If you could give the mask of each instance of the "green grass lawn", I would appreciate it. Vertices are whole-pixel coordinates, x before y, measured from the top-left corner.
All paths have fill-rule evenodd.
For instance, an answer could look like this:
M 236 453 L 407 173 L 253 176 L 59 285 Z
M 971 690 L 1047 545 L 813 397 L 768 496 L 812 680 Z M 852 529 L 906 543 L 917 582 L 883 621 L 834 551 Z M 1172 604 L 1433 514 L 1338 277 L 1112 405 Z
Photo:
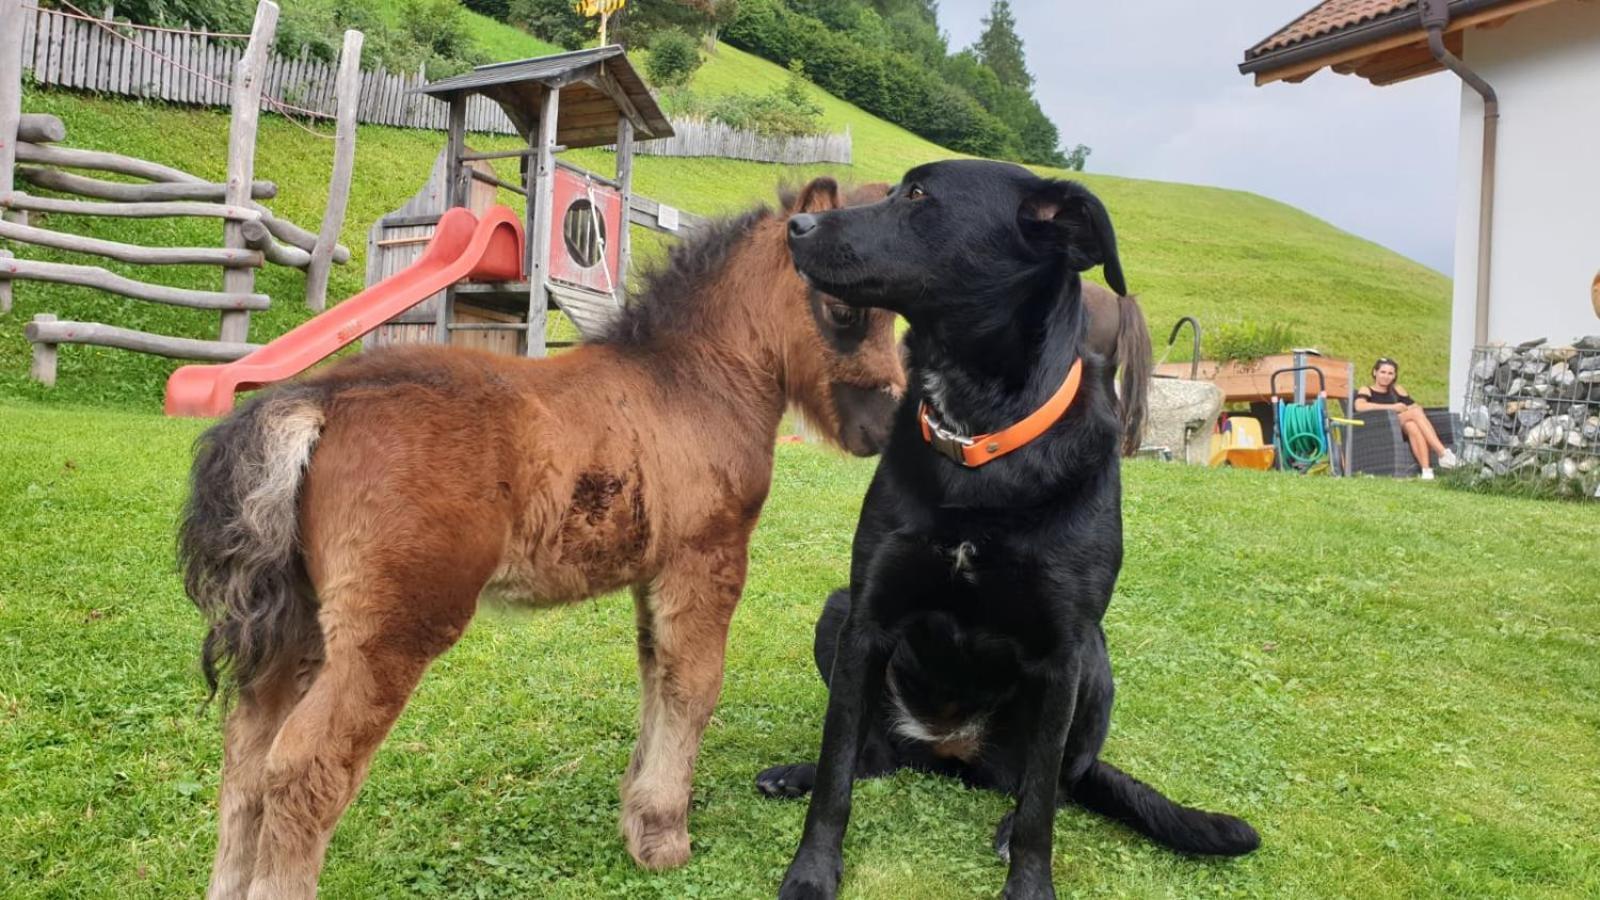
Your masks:
M 1176 858 L 1113 824 L 1069 808 L 1057 820 L 1056 880 L 1063 896 L 1190 897 L 1593 897 L 1600 893 L 1600 622 L 1593 585 L 1600 519 L 1584 507 L 1468 495 L 1417 482 L 1311 480 L 1143 463 L 1126 470 L 1128 561 L 1106 624 L 1121 690 L 1106 758 L 1187 802 L 1243 814 L 1264 836 L 1259 854 L 1227 863 Z M 635 736 L 636 692 L 630 603 L 622 597 L 530 615 L 485 609 L 461 644 L 437 663 L 373 765 L 373 777 L 332 841 L 324 896 L 771 897 L 799 835 L 805 805 L 757 798 L 751 780 L 761 767 L 814 754 L 826 697 L 810 661 L 811 627 L 825 592 L 845 578 L 849 538 L 871 465 L 806 445 L 782 445 L 769 509 L 755 537 L 750 582 L 733 626 L 725 690 L 697 773 L 691 822 L 696 856 L 685 869 L 653 877 L 633 868 L 616 833 L 617 783 Z M 201 892 L 212 856 L 220 739 L 214 710 L 196 712 L 203 693 L 195 659 L 201 625 L 174 572 L 173 529 L 197 423 L 119 411 L 0 399 L 0 508 L 6 511 L 0 582 L 0 878 L 5 897 L 191 897 Z M 987 843 L 1007 801 L 931 776 L 907 774 L 858 786 L 844 896 L 892 900 L 996 895 L 1005 875 Z

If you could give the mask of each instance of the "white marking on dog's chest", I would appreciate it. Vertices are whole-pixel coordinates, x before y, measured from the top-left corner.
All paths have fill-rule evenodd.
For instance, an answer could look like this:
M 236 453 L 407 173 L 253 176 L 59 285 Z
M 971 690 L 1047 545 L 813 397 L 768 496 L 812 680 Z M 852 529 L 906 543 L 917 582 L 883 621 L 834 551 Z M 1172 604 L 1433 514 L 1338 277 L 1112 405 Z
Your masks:
M 940 732 L 935 731 L 907 709 L 891 673 L 886 681 L 893 710 L 892 731 L 902 738 L 931 745 L 931 750 L 935 755 L 962 759 L 969 762 L 977 756 L 982 749 L 987 723 L 987 717 L 979 716 L 969 719 L 954 729 Z

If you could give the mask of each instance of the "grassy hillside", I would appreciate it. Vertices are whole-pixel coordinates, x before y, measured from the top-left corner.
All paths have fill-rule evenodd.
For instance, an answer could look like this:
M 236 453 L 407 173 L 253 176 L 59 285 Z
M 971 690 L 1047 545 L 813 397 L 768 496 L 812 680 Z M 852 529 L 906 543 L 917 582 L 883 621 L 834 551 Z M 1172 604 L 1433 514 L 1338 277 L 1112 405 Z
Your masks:
M 1128 559 L 1106 622 L 1119 688 L 1106 758 L 1189 803 L 1239 813 L 1261 830 L 1263 849 L 1239 861 L 1186 860 L 1076 808 L 1057 816 L 1055 872 L 1063 897 L 1592 897 L 1600 895 L 1600 745 L 1594 738 L 1600 691 L 1600 638 L 1590 580 L 1600 521 L 1563 504 L 1479 497 L 1416 482 L 1312 479 L 1135 462 L 1124 469 Z M 631 604 L 623 596 L 524 616 L 486 608 L 458 646 L 436 663 L 372 767 L 372 777 L 332 841 L 324 897 L 771 898 L 800 834 L 805 805 L 759 799 L 751 783 L 760 768 L 815 753 L 826 699 L 810 657 L 811 631 L 822 596 L 844 577 L 850 535 L 872 464 L 806 445 L 779 445 L 774 490 L 754 540 L 750 583 L 733 623 L 725 688 L 696 773 L 691 822 L 696 858 L 683 870 L 654 876 L 632 866 L 616 833 L 617 785 L 635 736 L 637 697 Z M 0 509 L 7 510 L 8 539 L 0 563 L 0 892 L 9 898 L 198 896 L 212 859 L 220 742 L 214 711 L 200 714 L 199 624 L 174 569 L 172 527 L 198 422 L 0 400 Z M 1008 802 L 943 778 L 906 773 L 857 786 L 844 896 L 893 900 L 996 896 L 1005 874 L 988 841 Z
M 1129 285 L 1141 298 L 1159 342 L 1178 315 L 1193 314 L 1208 324 L 1245 319 L 1288 321 L 1303 343 L 1363 361 L 1385 354 L 1402 359 L 1411 391 L 1430 402 L 1446 396 L 1449 282 L 1437 273 L 1280 203 L 1243 192 L 1087 174 L 1079 176 L 1105 199 L 1117 224 Z M 827 172 L 855 181 L 896 180 L 909 165 L 948 156 L 949 152 L 818 91 L 829 127 L 851 128 L 855 165 L 792 168 L 727 160 L 641 157 L 635 170 L 638 191 L 693 212 L 715 215 L 771 199 L 776 184 Z M 220 179 L 224 171 L 227 118 L 219 113 L 28 88 L 23 108 L 56 113 L 68 122 L 71 145 L 130 153 Z M 21 336 L 22 324 L 37 311 L 192 337 L 215 337 L 216 316 L 123 300 L 81 289 L 23 283 L 16 287 L 17 310 L 0 321 L 0 395 L 42 397 L 46 393 L 26 381 L 28 346 Z M 372 220 L 402 203 L 422 182 L 443 142 L 439 134 L 370 126 L 360 130 L 356 182 L 343 238 L 358 258 L 335 274 L 330 297 L 345 297 L 362 287 L 364 235 Z M 303 224 L 319 222 L 332 146 L 282 118 L 266 116 L 259 139 L 258 176 L 278 182 L 277 212 Z M 166 375 L 177 363 L 117 351 L 72 346 L 62 351 L 57 398 L 154 409 Z M 40 217 L 49 227 L 139 243 L 216 245 L 221 227 L 204 221 L 122 221 Z M 783 82 L 785 71 L 766 61 L 723 45 L 697 73 L 694 88 L 707 93 L 767 90 Z M 266 341 L 304 318 L 301 275 L 274 269 L 264 272 L 258 283 L 278 301 L 273 310 L 252 317 L 252 340 Z M 473 30 L 505 59 L 538 54 L 552 49 L 513 28 L 478 17 Z M 180 272 L 165 268 L 143 275 L 185 286 L 214 288 L 221 278 L 214 268 Z M 613 166 L 609 153 L 593 150 L 572 153 L 574 161 L 608 174 Z M 473 145 L 490 149 L 511 147 L 509 138 L 480 136 Z M 70 261 L 70 255 L 26 249 L 27 257 Z M 645 256 L 659 249 L 659 240 L 642 234 L 639 243 Z

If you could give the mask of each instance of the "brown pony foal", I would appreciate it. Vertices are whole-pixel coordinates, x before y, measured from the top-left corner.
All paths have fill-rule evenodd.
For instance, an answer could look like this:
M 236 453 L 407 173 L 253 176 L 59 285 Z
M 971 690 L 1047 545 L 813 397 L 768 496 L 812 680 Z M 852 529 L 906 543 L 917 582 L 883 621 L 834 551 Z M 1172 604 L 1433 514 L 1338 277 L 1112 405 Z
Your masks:
M 693 764 L 722 683 L 725 637 L 746 576 L 748 541 L 769 490 L 776 430 L 787 406 L 857 455 L 879 451 L 904 380 L 889 313 L 856 311 L 807 288 L 793 268 L 785 238 L 788 215 L 841 205 L 835 183 L 817 178 L 776 213 L 764 208 L 710 227 L 678 248 L 604 340 L 537 362 L 441 347 L 393 349 L 356 356 L 312 377 L 265 391 L 201 437 L 179 540 L 188 591 L 209 622 L 202 663 L 213 692 L 222 679 L 235 701 L 226 721 L 218 845 L 210 889 L 212 898 L 313 896 L 329 837 L 428 664 L 459 640 L 483 594 L 535 606 L 574 602 L 628 586 L 635 596 L 642 695 L 641 733 L 622 783 L 621 828 L 633 859 L 652 870 L 681 865 L 691 856 L 687 820 Z

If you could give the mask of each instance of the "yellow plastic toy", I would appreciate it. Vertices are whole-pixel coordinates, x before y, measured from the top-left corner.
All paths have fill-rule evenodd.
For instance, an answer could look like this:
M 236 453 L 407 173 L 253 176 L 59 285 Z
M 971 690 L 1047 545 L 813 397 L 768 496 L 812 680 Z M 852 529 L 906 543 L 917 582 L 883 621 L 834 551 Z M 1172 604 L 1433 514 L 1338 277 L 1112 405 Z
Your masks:
M 1273 466 L 1275 449 L 1265 443 L 1259 421 L 1255 418 L 1243 416 L 1229 416 L 1222 430 L 1212 436 L 1209 466 L 1215 467 L 1233 467 L 1260 470 L 1267 470 Z

